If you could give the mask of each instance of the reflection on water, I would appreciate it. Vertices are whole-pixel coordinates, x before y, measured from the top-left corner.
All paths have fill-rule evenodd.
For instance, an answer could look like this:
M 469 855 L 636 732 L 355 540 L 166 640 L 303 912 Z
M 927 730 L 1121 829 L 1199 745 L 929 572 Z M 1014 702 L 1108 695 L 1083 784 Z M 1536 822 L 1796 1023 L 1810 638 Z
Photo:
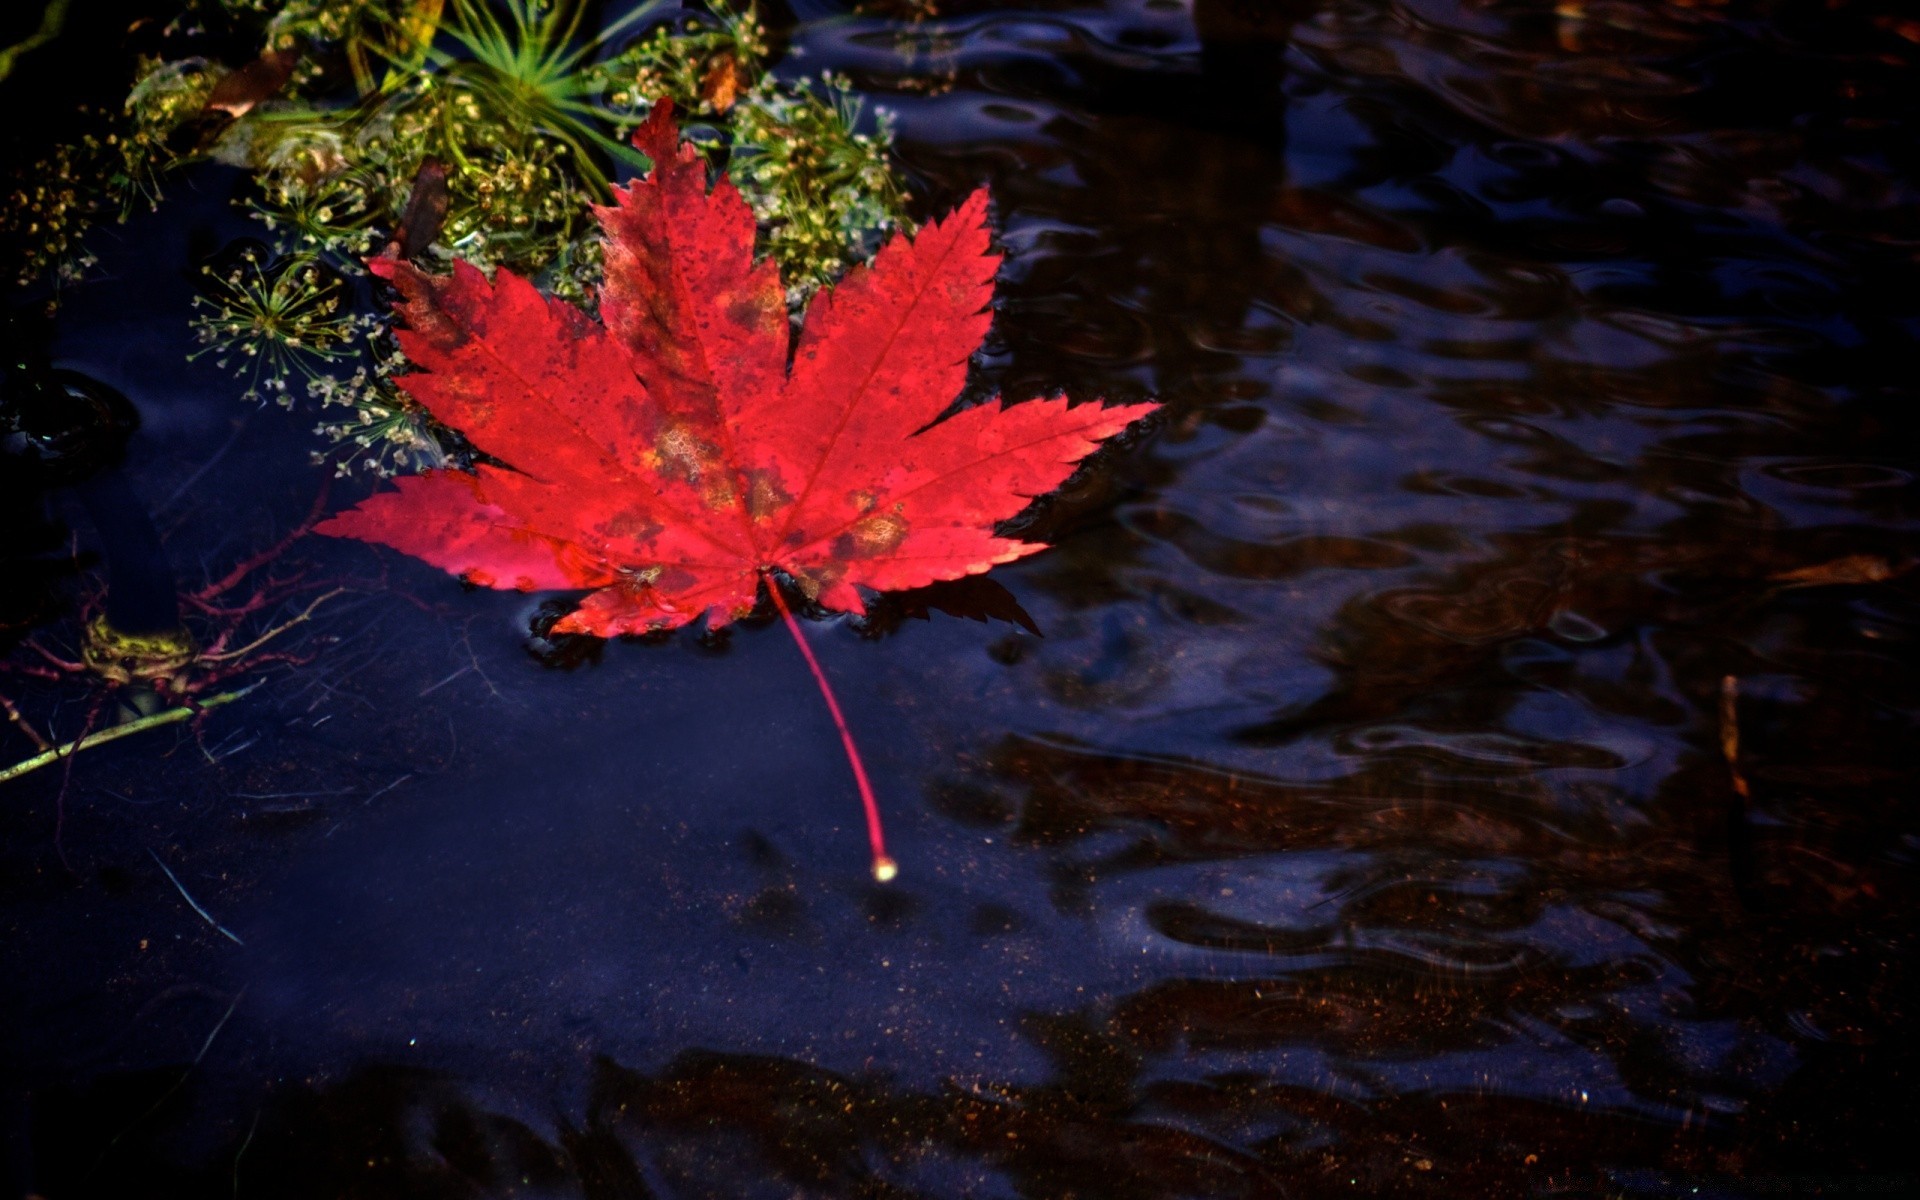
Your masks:
M 792 656 L 766 627 L 532 660 L 522 645 L 533 602 L 480 594 L 393 564 L 402 602 L 242 718 L 259 744 L 225 764 L 128 748 L 78 767 L 69 831 L 81 879 L 59 875 L 46 844 L 57 780 L 17 786 L 6 838 L 9 1005 L 8 1133 L 47 1196 L 233 1190 L 293 1195 L 1000 1196 L 1667 1194 L 1702 1182 L 1735 1196 L 1785 1177 L 1903 1171 L 1911 1122 L 1915 672 L 1915 70 L 1920 34 L 1894 5 L 1111 2 L 799 5 L 788 70 L 842 69 L 900 115 L 901 153 L 934 211 L 988 180 L 1009 259 L 977 393 L 1164 398 L 1167 416 L 1023 519 L 1056 549 L 993 576 L 1011 592 L 908 598 L 861 630 L 819 630 L 896 821 L 906 875 L 891 892 L 864 884 L 844 764 Z M 113 337 L 133 318 L 81 293 L 64 319 L 63 361 L 108 376 L 148 409 L 143 490 L 168 495 L 222 438 L 223 399 L 179 383 L 170 342 L 143 369 Z M 243 494 L 299 510 L 271 472 L 299 448 L 292 430 L 210 479 L 200 517 Z M 196 923 L 147 863 L 158 844 L 248 945 L 236 950 Z M 1722 754 L 1721 694 L 1732 676 L 1738 776 Z M 365 551 L 331 544 L 308 552 L 343 571 Z

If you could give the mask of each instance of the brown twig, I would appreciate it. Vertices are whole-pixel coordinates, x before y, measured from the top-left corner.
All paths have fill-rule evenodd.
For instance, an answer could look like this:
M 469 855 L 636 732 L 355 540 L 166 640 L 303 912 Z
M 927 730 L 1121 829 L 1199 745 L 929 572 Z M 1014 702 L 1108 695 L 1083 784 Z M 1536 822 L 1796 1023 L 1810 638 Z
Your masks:
M 321 604 L 347 591 L 346 587 L 336 587 L 313 600 L 296 616 L 266 631 L 245 646 L 216 653 L 206 653 L 200 656 L 201 662 L 223 663 L 243 658 L 270 640 L 309 620 L 312 614 Z
M 0 707 L 4 707 L 10 721 L 18 727 L 35 745 L 37 749 L 44 752 L 52 749 L 52 743 L 46 738 L 27 720 L 10 698 L 0 694 Z
M 1737 717 L 1738 683 L 1736 675 L 1725 675 L 1722 681 L 1719 705 L 1720 741 L 1723 757 L 1727 764 L 1733 789 L 1744 803 L 1750 796 L 1750 789 L 1738 765 L 1739 743 L 1739 731 Z
M 201 589 L 196 595 L 203 598 L 221 595 L 236 586 L 256 570 L 278 558 L 296 541 L 307 534 L 319 521 L 329 495 L 330 481 L 324 481 L 306 518 L 297 526 L 271 547 L 242 561 L 217 583 Z

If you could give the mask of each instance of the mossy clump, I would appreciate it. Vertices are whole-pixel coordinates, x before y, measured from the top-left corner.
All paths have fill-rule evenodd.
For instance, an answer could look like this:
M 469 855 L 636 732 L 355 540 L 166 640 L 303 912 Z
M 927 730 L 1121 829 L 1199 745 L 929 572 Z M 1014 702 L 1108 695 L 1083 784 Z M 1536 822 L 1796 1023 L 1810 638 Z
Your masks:
M 882 237 L 903 222 L 904 195 L 890 165 L 891 121 L 883 112 L 873 134 L 858 132 L 859 109 L 844 78 L 826 76 L 818 86 L 779 87 L 764 79 L 738 107 L 730 171 L 764 228 L 768 250 L 780 262 L 789 286 L 789 303 L 797 307 L 817 288 L 838 277 L 850 263 L 870 258 Z
M 424 163 L 444 169 L 446 207 L 430 244 L 416 251 L 432 268 L 458 258 L 486 269 L 507 267 L 572 303 L 590 305 L 602 266 L 592 205 L 610 200 L 612 179 L 646 165 L 625 139 L 658 101 L 671 98 L 694 139 L 731 173 L 763 226 L 766 251 L 779 262 L 794 309 L 904 223 L 904 194 L 889 164 L 890 128 L 884 114 L 867 130 L 842 78 L 786 83 L 767 74 L 767 34 L 751 4 L 713 0 L 690 12 L 651 0 L 595 33 L 586 27 L 587 0 L 198 0 L 199 15 L 252 28 L 265 62 L 286 64 L 262 93 L 221 100 L 230 69 L 201 57 L 146 61 L 114 126 L 62 154 L 12 206 L 36 246 L 21 274 L 78 276 L 89 264 L 78 237 L 89 217 L 157 199 L 167 169 L 203 157 L 245 168 L 252 182 L 242 202 L 261 222 L 272 248 L 221 264 L 207 277 L 194 319 L 204 350 L 248 378 L 247 397 L 292 405 L 301 390 L 321 404 L 320 431 L 337 462 L 387 474 L 442 460 L 457 444 L 388 381 L 400 358 L 383 316 L 366 312 L 361 262 L 393 238 Z M 104 197 L 65 181 L 102 178 Z

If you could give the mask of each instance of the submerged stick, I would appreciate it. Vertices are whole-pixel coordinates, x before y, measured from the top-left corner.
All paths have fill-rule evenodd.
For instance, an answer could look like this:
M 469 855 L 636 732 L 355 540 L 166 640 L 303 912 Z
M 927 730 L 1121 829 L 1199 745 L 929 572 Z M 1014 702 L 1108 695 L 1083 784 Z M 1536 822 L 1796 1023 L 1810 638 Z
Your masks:
M 61 745 L 55 746 L 29 758 L 0 769 L 0 784 L 76 754 L 80 751 L 149 729 L 186 720 L 200 712 L 231 702 L 247 694 L 253 687 L 249 687 L 215 696 L 192 707 L 184 706 L 163 710 L 102 730 L 92 732 Z
M 90 1180 L 128 1133 L 159 1111 L 186 1082 L 204 1060 L 218 1036 L 235 1012 L 246 991 L 244 986 L 210 1032 L 192 1062 L 174 1083 L 147 1110 L 127 1124 L 109 1141 L 92 1168 L 82 1179 L 83 1183 Z
M 848 725 L 824 672 L 775 581 L 769 577 L 767 584 L 786 625 L 815 679 L 839 733 L 853 772 L 864 808 L 872 858 L 872 873 L 877 881 L 884 883 L 897 877 L 898 865 L 886 852 L 878 806 L 868 777 Z
M 191 908 L 218 932 L 238 945 L 245 945 L 239 937 L 219 923 L 187 890 L 175 874 L 153 850 L 149 849 L 148 853 Z

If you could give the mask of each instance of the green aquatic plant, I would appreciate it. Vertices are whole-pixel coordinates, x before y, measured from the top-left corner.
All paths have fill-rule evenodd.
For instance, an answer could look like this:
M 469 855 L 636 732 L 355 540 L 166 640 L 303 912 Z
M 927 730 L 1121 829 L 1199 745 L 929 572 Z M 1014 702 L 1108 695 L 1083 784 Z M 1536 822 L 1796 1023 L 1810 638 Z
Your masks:
M 18 286 L 26 287 L 43 278 L 50 279 L 56 288 L 79 280 L 94 264 L 95 258 L 84 249 L 81 238 L 102 209 L 104 192 L 96 182 L 107 157 L 100 139 L 91 136 L 59 146 L 20 177 L 0 205 L 0 244 L 11 248 L 8 265 Z
M 389 182 L 379 173 L 363 167 L 332 166 L 322 170 L 310 165 L 322 153 L 330 131 L 320 130 L 318 139 L 283 139 L 275 148 L 278 163 L 259 172 L 259 195 L 246 203 L 267 229 L 305 249 L 350 259 L 362 258 L 376 250 L 386 229 L 382 192 Z
M 352 166 L 329 180 L 334 186 L 358 192 L 383 229 L 394 227 L 420 163 L 432 159 L 448 164 L 449 207 L 439 240 L 446 253 L 470 254 L 490 267 L 507 266 L 535 276 L 545 272 L 580 234 L 592 194 L 564 144 L 489 110 L 473 92 L 424 75 L 390 96 L 354 130 Z
M 873 134 L 858 132 L 859 107 L 845 79 L 827 75 L 816 88 L 804 80 L 791 89 L 763 82 L 738 106 L 731 172 L 766 231 L 767 248 L 788 272 L 790 305 L 796 306 L 855 262 L 869 257 L 883 235 L 904 225 L 904 196 L 890 166 L 891 122 L 883 112 Z
M 270 50 L 301 51 L 316 48 L 336 49 L 348 64 L 358 90 L 365 95 L 377 89 L 381 76 L 378 69 L 384 63 L 403 71 L 416 68 L 438 30 L 446 0 L 219 0 L 221 7 L 234 16 L 265 20 L 265 46 Z M 310 59 L 296 75 L 311 83 L 325 73 L 318 61 Z
M 507 0 L 500 11 L 478 0 L 450 0 L 433 12 L 446 46 L 425 48 L 412 71 L 399 61 L 353 105 L 328 110 L 294 98 L 249 115 L 229 136 L 225 156 L 252 168 L 261 192 L 252 205 L 269 227 L 309 248 L 362 256 L 373 248 L 377 229 L 392 228 L 420 163 L 431 159 L 448 165 L 449 204 L 442 240 L 444 253 L 537 276 L 561 294 L 578 295 L 590 282 L 594 260 L 586 253 L 583 221 L 591 204 L 608 198 L 608 173 L 616 163 L 644 161 L 615 137 L 617 116 L 597 103 L 604 82 L 581 65 L 601 42 L 581 35 L 585 4 Z M 420 6 L 360 4 L 353 11 L 384 10 L 390 22 Z M 645 5 L 615 23 L 614 32 L 648 15 L 655 5 Z M 321 28 L 311 20 L 301 28 L 323 32 L 351 27 L 343 17 Z M 367 16 L 358 25 L 378 26 Z
M 227 263 L 202 267 L 203 293 L 192 301 L 197 313 L 190 321 L 201 347 L 188 357 L 196 359 L 212 354 L 218 367 L 234 370 L 249 381 L 244 397 L 253 400 L 271 399 L 287 408 L 294 402 L 287 388 L 288 377 L 319 378 L 324 365 L 342 361 L 359 353 L 356 343 L 374 326 L 370 318 L 358 317 L 344 308 L 345 282 L 309 251 L 272 259 L 262 247 L 241 248 Z
M 663 98 L 693 119 L 699 144 L 716 166 L 730 166 L 764 232 L 764 249 L 781 265 L 793 310 L 904 223 L 903 194 L 889 164 L 890 130 L 885 115 L 867 132 L 843 78 L 787 83 L 767 75 L 767 33 L 752 2 L 709 0 L 685 7 L 647 0 L 597 29 L 590 0 L 198 0 L 198 9 L 258 24 L 264 55 L 238 75 L 202 57 L 143 61 L 124 110 L 102 136 L 61 150 L 0 216 L 32 248 L 21 277 L 75 277 L 91 263 L 78 237 L 93 216 L 157 201 L 166 171 L 203 157 L 246 169 L 253 185 L 240 201 L 265 227 L 276 249 L 232 262 L 209 278 L 192 319 L 201 349 L 244 375 L 247 398 L 292 406 L 304 391 L 322 410 L 316 430 L 333 445 L 341 468 L 389 473 L 439 461 L 454 441 L 386 381 L 397 355 L 383 318 L 350 316 L 342 283 L 393 238 L 423 162 L 445 167 L 445 214 L 412 253 L 442 264 L 457 257 L 488 270 L 507 267 L 560 298 L 590 307 L 602 269 L 590 211 L 611 199 L 615 175 L 647 164 L 625 139 Z M 247 72 L 274 61 L 271 82 L 232 104 L 226 95 Z
M 331 461 L 338 477 L 356 470 L 385 478 L 447 465 L 451 457 L 448 445 L 461 446 L 458 435 L 438 425 L 392 381 L 395 374 L 404 371 L 408 362 L 388 333 L 370 340 L 368 359 L 348 374 L 322 373 L 309 378 L 306 392 L 319 405 L 320 417 L 313 429 L 331 449 L 311 453 L 315 465 Z
M 341 476 L 355 469 L 387 476 L 444 464 L 443 432 L 389 381 L 406 363 L 385 322 L 347 307 L 348 283 L 311 250 L 275 258 L 256 245 L 243 247 L 223 263 L 202 267 L 203 288 L 191 324 L 201 347 L 188 357 L 214 356 L 215 366 L 232 370 L 249 382 L 244 398 L 292 409 L 302 395 L 316 403 L 321 415 L 314 429 L 334 450 L 314 453 L 315 463 L 331 459 Z M 303 392 L 288 387 L 304 380 Z
M 659 99 L 672 99 L 677 112 L 698 122 L 722 119 L 742 95 L 752 90 L 762 77 L 768 52 L 766 31 L 753 5 L 735 11 L 713 2 L 704 8 L 684 12 L 611 57 L 585 66 L 583 76 L 620 137 L 624 139 L 643 121 Z
M 93 129 L 59 145 L 16 177 L 0 213 L 0 239 L 13 246 L 16 282 L 23 286 L 48 277 L 58 286 L 77 281 L 96 262 L 80 241 L 85 232 L 106 215 L 123 219 L 139 204 L 155 207 L 161 198 L 160 178 L 183 157 L 172 143 L 180 128 L 201 113 L 225 69 L 199 58 L 171 61 L 140 59 L 134 84 L 120 114 L 90 113 Z
M 591 39 L 579 35 L 588 8 L 579 0 L 500 0 L 506 17 L 484 0 L 452 0 L 452 15 L 441 27 L 464 53 L 458 55 L 435 49 L 427 51 L 438 87 L 458 100 L 438 108 L 442 117 L 456 123 L 482 123 L 522 140 L 538 139 L 563 156 L 597 199 L 610 198 L 610 183 L 602 160 L 645 166 L 645 158 L 607 133 L 608 114 L 596 101 L 598 90 L 596 77 L 581 68 L 606 40 L 657 12 L 664 0 L 647 0 Z M 456 127 L 444 131 L 444 144 L 454 165 L 462 168 L 463 131 Z
M 106 135 L 103 142 L 115 152 L 118 162 L 108 176 L 108 191 L 120 204 L 122 217 L 142 200 L 151 209 L 162 199 L 161 177 L 190 154 L 173 144 L 181 128 L 203 115 L 218 83 L 229 73 L 222 67 L 201 57 L 170 61 L 143 57 L 137 69 L 136 80 L 125 103 L 125 119 L 119 129 Z
M 19 59 L 58 37 L 63 30 L 71 0 L 47 0 L 39 22 L 34 31 L 15 43 L 0 48 L 0 80 L 7 79 Z

